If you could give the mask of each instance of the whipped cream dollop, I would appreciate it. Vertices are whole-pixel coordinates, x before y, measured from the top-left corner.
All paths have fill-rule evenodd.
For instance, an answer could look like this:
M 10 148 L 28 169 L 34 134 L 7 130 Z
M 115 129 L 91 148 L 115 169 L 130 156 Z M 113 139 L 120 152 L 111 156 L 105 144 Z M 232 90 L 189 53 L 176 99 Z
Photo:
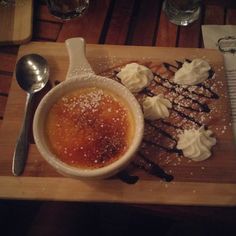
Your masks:
M 199 127 L 201 128 L 197 129 L 184 130 L 184 132 L 178 136 L 179 138 L 177 145 L 177 149 L 179 149 L 183 151 L 184 156 L 193 160 L 194 161 L 201 161 L 206 159 L 210 157 L 211 155 L 211 149 L 216 143 L 216 139 L 210 136 L 214 133 L 210 130 L 206 130 L 204 126 Z
M 140 91 L 144 88 L 148 86 L 154 77 L 154 76 L 151 70 L 145 66 L 135 63 L 132 63 L 128 64 L 123 68 L 121 70 L 117 75 L 118 79 L 119 77 L 121 81 L 130 91 L 135 93 Z
M 200 83 L 207 79 L 209 76 L 209 71 L 211 68 L 209 64 L 205 61 L 201 59 L 195 59 L 191 61 L 193 62 L 184 62 L 181 68 L 177 71 L 176 72 L 174 76 L 174 82 L 180 85 L 195 85 Z
M 171 108 L 172 106 L 171 102 L 168 99 L 164 98 L 163 94 L 161 94 L 151 97 L 146 97 L 142 104 L 143 106 L 144 117 L 147 119 L 152 120 L 169 117 L 169 112 L 168 108 Z

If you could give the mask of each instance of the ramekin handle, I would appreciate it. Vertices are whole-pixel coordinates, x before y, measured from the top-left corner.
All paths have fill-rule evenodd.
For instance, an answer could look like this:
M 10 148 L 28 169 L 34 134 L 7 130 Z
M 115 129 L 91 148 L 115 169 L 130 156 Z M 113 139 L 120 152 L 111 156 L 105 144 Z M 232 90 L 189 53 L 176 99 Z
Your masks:
M 67 50 L 69 55 L 69 66 L 67 74 L 66 79 L 78 78 L 82 76 L 85 76 L 90 74 L 94 74 L 94 72 L 91 67 L 86 57 L 85 52 L 85 41 L 83 38 L 77 37 L 79 38 L 72 38 L 68 39 L 65 41 Z

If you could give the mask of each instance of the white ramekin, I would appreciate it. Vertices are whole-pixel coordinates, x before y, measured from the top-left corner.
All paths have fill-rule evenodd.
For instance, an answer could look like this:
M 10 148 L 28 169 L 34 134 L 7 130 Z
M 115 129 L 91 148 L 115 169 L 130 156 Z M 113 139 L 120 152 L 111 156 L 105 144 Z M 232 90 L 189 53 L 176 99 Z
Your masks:
M 66 176 L 81 178 L 105 178 L 114 175 L 128 165 L 138 148 L 141 142 L 143 136 L 144 122 L 143 114 L 140 105 L 132 93 L 125 87 L 116 81 L 103 77 L 95 75 L 88 62 L 85 56 L 85 44 L 83 38 L 74 38 L 66 40 L 66 44 L 69 54 L 70 62 L 66 80 L 55 87 L 46 94 L 38 106 L 34 117 L 33 126 L 33 132 L 36 145 L 40 153 L 46 161 L 50 164 L 60 173 Z M 76 89 L 93 86 L 103 89 L 107 89 L 115 94 L 125 101 L 134 118 L 135 126 L 134 137 L 130 146 L 123 156 L 116 161 L 105 167 L 93 169 L 85 169 L 71 166 L 59 160 L 55 154 L 50 151 L 45 132 L 45 122 L 49 111 L 53 104 L 61 97 L 71 91 Z

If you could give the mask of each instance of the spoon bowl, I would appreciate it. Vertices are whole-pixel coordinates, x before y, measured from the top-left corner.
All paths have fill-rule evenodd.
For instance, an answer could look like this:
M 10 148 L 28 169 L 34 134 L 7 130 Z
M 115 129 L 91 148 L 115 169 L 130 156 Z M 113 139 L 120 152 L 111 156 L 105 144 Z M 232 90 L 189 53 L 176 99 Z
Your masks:
M 47 84 L 49 76 L 49 67 L 47 61 L 41 56 L 37 54 L 30 54 L 24 56 L 17 62 L 16 67 L 16 79 L 19 85 L 23 90 L 27 92 L 25 111 L 22 125 L 18 139 L 16 144 L 14 153 L 13 157 L 12 170 L 13 175 L 17 176 L 22 174 L 27 159 L 29 142 L 28 139 L 28 133 L 30 122 L 32 107 L 33 94 L 39 91 Z
M 31 54 L 23 56 L 17 63 L 16 68 L 16 78 L 19 85 L 22 89 L 29 93 L 34 93 L 40 91 L 46 84 L 48 80 L 49 74 L 49 68 L 46 59 L 41 56 L 37 54 Z

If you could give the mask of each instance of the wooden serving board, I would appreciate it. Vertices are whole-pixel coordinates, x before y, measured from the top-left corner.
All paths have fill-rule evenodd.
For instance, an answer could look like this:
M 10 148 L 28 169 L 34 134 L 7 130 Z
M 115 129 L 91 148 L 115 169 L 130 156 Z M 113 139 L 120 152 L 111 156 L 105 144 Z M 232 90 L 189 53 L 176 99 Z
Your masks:
M 33 5 L 33 1 L 31 0 L 16 0 L 16 2 L 14 6 L 1 6 L 0 4 L 0 18 L 1 16 L 0 25 L 0 44 L 19 44 L 24 43 L 30 40 L 31 39 L 32 31 L 32 27 Z
M 212 157 L 202 162 L 190 162 L 183 158 L 176 158 L 176 161 L 160 163 L 163 169 L 174 176 L 174 180 L 168 183 L 140 169 L 134 167 L 130 169 L 130 174 L 139 176 L 139 181 L 132 185 L 123 182 L 117 177 L 104 180 L 88 181 L 66 178 L 57 173 L 40 155 L 33 141 L 30 146 L 28 159 L 24 174 L 20 177 L 12 177 L 11 170 L 13 151 L 20 128 L 24 111 L 26 95 L 18 86 L 14 78 L 10 91 L 4 119 L 1 129 L 0 142 L 1 155 L 0 160 L 0 198 L 17 199 L 54 200 L 78 201 L 114 202 L 160 204 L 202 205 L 214 205 L 231 206 L 236 205 L 236 153 L 230 119 L 230 111 L 224 74 L 223 58 L 216 50 L 148 47 L 100 45 L 87 45 L 87 57 L 93 68 L 97 74 L 102 74 L 121 64 L 135 60 L 160 64 L 164 62 L 174 63 L 176 59 L 181 62 L 185 59 L 203 58 L 211 64 L 216 73 L 216 80 L 222 85 L 220 91 L 221 103 L 216 112 L 218 121 L 216 126 L 211 127 L 216 132 L 217 144 L 214 148 Z M 39 53 L 48 60 L 50 67 L 50 79 L 52 83 L 57 80 L 62 82 L 65 78 L 68 66 L 68 55 L 63 43 L 38 43 L 34 42 L 20 47 L 18 58 L 29 53 Z M 43 95 L 39 93 L 38 98 Z

